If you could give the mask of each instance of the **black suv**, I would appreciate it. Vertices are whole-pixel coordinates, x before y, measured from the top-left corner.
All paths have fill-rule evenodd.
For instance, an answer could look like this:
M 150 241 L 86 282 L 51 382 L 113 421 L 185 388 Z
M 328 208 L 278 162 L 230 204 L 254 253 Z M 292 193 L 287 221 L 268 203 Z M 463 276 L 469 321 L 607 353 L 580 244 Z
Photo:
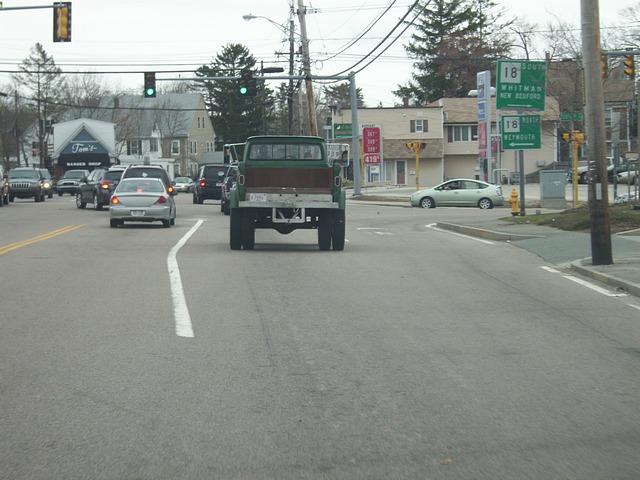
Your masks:
M 164 182 L 167 191 L 171 195 L 178 195 L 174 188 L 174 183 L 170 178 L 169 174 L 162 166 L 156 165 L 130 165 L 123 172 L 121 179 L 130 178 L 144 178 L 149 177 L 154 178 L 158 178 Z
M 28 167 L 18 167 L 10 170 L 9 175 L 9 198 L 12 203 L 15 198 L 34 198 L 36 202 L 45 202 L 45 194 L 44 181 L 39 169 Z
M 61 178 L 57 181 L 56 185 L 56 189 L 58 196 L 62 196 L 65 192 L 74 196 L 77 192 L 77 188 L 79 183 L 81 179 L 89 175 L 91 171 L 84 169 L 73 169 L 65 172 Z
M 44 188 L 46 196 L 50 199 L 53 198 L 54 184 L 53 178 L 52 178 L 51 174 L 48 169 L 44 168 L 39 168 L 40 173 L 44 181 Z
M 237 166 L 233 165 L 228 167 L 223 183 L 221 194 L 221 211 L 226 215 L 230 215 L 230 191 L 232 186 L 236 183 L 238 170 Z
M 87 203 L 92 203 L 95 210 L 101 210 L 105 206 L 109 206 L 111 197 L 123 174 L 124 167 L 113 167 L 109 169 L 99 168 L 94 170 L 80 181 L 76 195 L 76 206 L 81 209 L 85 208 Z
M 198 173 L 193 195 L 193 203 L 202 204 L 206 199 L 221 200 L 223 182 L 229 165 L 221 164 L 213 164 L 211 165 L 205 165 L 201 167 Z

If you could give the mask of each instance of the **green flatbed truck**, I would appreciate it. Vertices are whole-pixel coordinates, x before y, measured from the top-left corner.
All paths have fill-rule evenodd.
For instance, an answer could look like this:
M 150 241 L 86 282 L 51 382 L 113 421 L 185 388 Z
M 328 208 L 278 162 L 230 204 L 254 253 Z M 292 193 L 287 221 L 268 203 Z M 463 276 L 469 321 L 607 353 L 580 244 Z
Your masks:
M 341 165 L 329 158 L 324 140 L 320 137 L 298 136 L 255 136 L 247 139 L 242 159 L 238 163 L 238 173 L 237 180 L 230 193 L 230 246 L 232 250 L 250 250 L 255 247 L 255 229 L 274 229 L 280 233 L 287 234 L 298 229 L 316 229 L 318 234 L 318 245 L 320 250 L 343 250 L 345 243 L 345 215 L 346 197 L 342 188 Z

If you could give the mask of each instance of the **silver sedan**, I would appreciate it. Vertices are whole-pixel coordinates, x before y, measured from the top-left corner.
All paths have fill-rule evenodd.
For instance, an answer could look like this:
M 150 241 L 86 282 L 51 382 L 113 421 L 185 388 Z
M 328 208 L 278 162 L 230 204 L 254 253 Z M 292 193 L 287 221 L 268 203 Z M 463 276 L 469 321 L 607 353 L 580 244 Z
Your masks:
M 483 181 L 461 178 L 447 181 L 431 188 L 421 190 L 412 194 L 410 200 L 412 207 L 433 208 L 437 206 L 475 206 L 481 209 L 490 209 L 496 206 L 503 205 L 504 201 L 502 193 L 501 187 Z
M 145 177 L 147 178 L 130 178 L 122 179 L 116 188 L 111 198 L 109 210 L 110 214 L 110 227 L 115 228 L 126 222 L 148 222 L 161 221 L 165 229 L 175 224 L 176 212 L 176 207 L 174 199 L 167 191 L 162 181 L 157 178 Z

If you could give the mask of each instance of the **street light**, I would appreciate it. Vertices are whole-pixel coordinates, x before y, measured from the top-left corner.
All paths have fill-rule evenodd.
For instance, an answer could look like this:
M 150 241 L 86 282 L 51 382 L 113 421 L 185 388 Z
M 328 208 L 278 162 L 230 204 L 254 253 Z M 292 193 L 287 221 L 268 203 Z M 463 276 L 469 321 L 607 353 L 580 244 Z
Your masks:
M 293 93 L 294 89 L 293 84 L 293 78 L 291 78 L 289 80 L 289 85 L 287 97 L 288 121 L 288 132 L 291 136 L 293 129 Z M 289 76 L 293 77 L 294 71 L 294 21 L 290 19 L 289 30 Z M 271 23 L 284 33 L 287 33 L 286 28 L 274 21 L 264 16 L 256 16 L 251 14 L 247 14 L 242 16 L 245 21 L 248 21 L 259 18 L 264 19 Z

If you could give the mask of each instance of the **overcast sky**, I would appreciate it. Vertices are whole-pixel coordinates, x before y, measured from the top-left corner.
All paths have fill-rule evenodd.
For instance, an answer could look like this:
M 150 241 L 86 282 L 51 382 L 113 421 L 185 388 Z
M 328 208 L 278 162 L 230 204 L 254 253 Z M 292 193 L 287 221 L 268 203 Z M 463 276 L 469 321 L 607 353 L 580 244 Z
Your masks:
M 53 9 L 13 10 L 0 11 L 0 88 L 10 80 L 7 71 L 15 71 L 35 43 L 39 41 L 64 71 L 123 72 L 157 71 L 157 78 L 192 77 L 189 72 L 201 65 L 206 64 L 228 44 L 239 43 L 247 46 L 252 54 L 267 66 L 281 66 L 288 70 L 289 49 L 288 36 L 283 27 L 288 27 L 290 0 L 241 0 L 233 2 L 218 0 L 74 0 L 72 10 L 72 43 L 52 43 Z M 406 57 L 403 45 L 407 44 L 411 29 L 404 33 L 384 53 L 380 52 L 392 42 L 387 41 L 376 49 L 404 14 L 412 0 L 398 0 L 388 13 L 366 33 L 365 37 L 351 45 L 352 40 L 368 28 L 393 0 L 304 0 L 309 12 L 306 18 L 312 61 L 312 74 L 331 76 L 356 71 L 356 83 L 363 91 L 367 106 L 390 106 L 399 101 L 390 92 L 410 80 L 412 61 Z M 555 16 L 580 26 L 580 0 L 498 0 L 508 18 L 521 17 L 542 27 Z M 600 0 L 601 24 L 619 24 L 619 12 L 625 7 L 638 4 L 637 0 Z M 142 89 L 143 73 L 121 73 L 105 77 L 109 85 Z M 4 8 L 54 4 L 51 0 L 43 4 L 36 0 L 3 0 Z M 359 63 L 371 52 L 381 55 L 370 64 L 368 59 Z M 246 21 L 241 17 L 250 13 L 263 18 Z M 296 16 L 295 23 L 296 40 L 300 30 Z M 389 38 L 394 39 L 401 33 L 398 28 Z M 298 6 L 298 0 L 293 0 L 294 8 Z M 172 69 L 184 72 L 169 73 Z

